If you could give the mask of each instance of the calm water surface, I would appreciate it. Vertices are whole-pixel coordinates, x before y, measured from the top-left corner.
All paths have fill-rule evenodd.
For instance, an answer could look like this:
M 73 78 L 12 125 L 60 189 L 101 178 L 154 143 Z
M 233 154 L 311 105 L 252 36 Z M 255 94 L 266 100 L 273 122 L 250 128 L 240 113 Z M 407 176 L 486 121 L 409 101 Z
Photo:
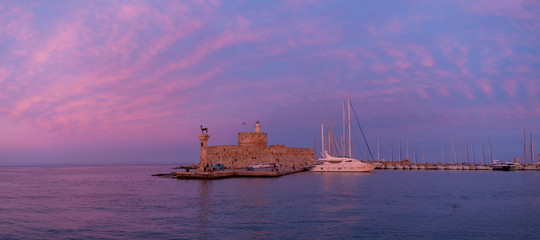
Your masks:
M 366 174 L 350 173 L 302 173 L 276 178 L 260 179 L 244 178 L 207 181 L 151 177 L 155 173 L 166 173 L 172 171 L 170 165 L 110 165 L 98 166 L 0 167 L 0 239 L 64 239 L 68 238 L 87 239 L 105 238 L 110 239 L 223 239 L 254 238 L 325 239 L 346 238 L 393 239 L 397 238 L 432 239 L 504 239 L 515 238 L 538 239 L 540 235 L 540 172 L 420 171 L 381 170 Z

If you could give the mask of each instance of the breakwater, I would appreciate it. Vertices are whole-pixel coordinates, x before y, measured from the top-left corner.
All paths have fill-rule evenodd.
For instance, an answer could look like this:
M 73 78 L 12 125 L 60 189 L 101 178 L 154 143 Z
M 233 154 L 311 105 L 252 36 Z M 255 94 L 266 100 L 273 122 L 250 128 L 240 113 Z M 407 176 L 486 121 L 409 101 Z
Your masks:
M 262 169 L 258 169 L 249 171 L 245 169 L 228 169 L 221 171 L 206 172 L 190 171 L 177 171 L 165 174 L 154 174 L 153 176 L 167 177 L 181 179 L 218 179 L 238 177 L 265 178 L 278 177 L 286 175 L 306 171 L 310 169 L 306 167 L 298 168 L 287 167 L 277 171 L 278 170 L 272 171 L 268 168 Z

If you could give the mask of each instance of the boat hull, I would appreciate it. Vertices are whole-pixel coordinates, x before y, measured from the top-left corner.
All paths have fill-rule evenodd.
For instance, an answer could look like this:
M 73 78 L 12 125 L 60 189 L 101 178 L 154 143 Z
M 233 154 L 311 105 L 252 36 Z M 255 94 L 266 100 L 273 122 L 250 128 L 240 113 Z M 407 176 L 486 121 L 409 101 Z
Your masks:
M 341 162 L 325 162 L 321 165 L 317 165 L 310 171 L 315 172 L 369 172 L 373 171 L 376 167 L 376 165 L 374 164 L 365 163 L 357 160 L 352 159 L 348 159 L 348 160 Z

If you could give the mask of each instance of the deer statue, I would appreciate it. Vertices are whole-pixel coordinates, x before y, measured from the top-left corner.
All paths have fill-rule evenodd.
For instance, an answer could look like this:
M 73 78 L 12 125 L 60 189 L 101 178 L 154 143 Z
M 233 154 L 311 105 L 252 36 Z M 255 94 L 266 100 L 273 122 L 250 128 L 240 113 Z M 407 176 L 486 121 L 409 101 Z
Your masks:
M 206 134 L 208 134 L 208 128 L 203 128 L 201 124 L 200 128 L 201 126 L 201 131 L 203 135 L 206 131 Z

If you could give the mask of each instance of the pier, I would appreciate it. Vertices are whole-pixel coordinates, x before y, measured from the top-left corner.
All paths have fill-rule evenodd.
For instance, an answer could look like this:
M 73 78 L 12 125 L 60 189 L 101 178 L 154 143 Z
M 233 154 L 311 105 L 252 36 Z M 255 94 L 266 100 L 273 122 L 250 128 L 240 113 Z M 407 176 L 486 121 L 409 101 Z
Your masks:
M 294 168 L 286 167 L 279 171 L 275 170 L 274 172 L 267 168 L 261 169 L 257 169 L 250 171 L 243 169 L 228 169 L 221 171 L 206 172 L 190 171 L 191 172 L 185 171 L 181 172 L 177 171 L 166 174 L 155 174 L 152 176 L 168 177 L 180 179 L 202 179 L 200 180 L 208 179 L 206 180 L 240 177 L 263 178 L 279 177 L 282 176 L 310 170 L 306 167 L 301 167 Z

